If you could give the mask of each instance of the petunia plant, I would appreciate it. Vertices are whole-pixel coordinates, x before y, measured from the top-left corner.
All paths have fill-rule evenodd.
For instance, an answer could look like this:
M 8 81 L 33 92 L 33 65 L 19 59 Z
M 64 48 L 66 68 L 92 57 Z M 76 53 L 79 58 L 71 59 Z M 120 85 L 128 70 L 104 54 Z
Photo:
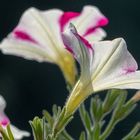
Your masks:
M 79 109 L 79 113 L 83 124 L 86 130 L 80 133 L 79 140 L 106 140 L 113 131 L 116 125 L 127 117 L 135 108 L 137 103 L 140 99 L 140 92 L 137 92 L 134 96 L 127 100 L 127 91 L 124 89 L 140 89 L 140 72 L 137 63 L 134 58 L 130 53 L 127 48 L 126 42 L 123 38 L 119 38 L 108 41 L 101 41 L 106 35 L 106 34 L 102 27 L 108 24 L 108 19 L 101 13 L 97 7 L 93 6 L 85 6 L 81 13 L 75 12 L 64 12 L 58 9 L 54 9 L 45 11 L 41 11 L 35 8 L 28 9 L 22 16 L 16 28 L 1 42 L 0 47 L 1 51 L 5 54 L 10 54 L 22 57 L 31 60 L 35 60 L 39 62 L 50 62 L 58 65 L 63 73 L 70 92 L 66 101 L 62 108 L 55 105 L 52 108 L 52 114 L 45 110 L 44 109 L 42 117 L 35 117 L 30 123 L 32 129 L 34 140 L 74 140 L 74 138 L 67 132 L 66 127 L 74 117 L 75 112 Z M 4 113 L 5 101 L 1 95 L 0 102 L 0 131 L 2 139 L 7 140 L 21 139 L 24 136 L 29 136 L 28 132 L 19 130 L 10 124 L 8 117 Z M 134 127 L 126 136 L 122 136 L 122 140 L 140 140 L 140 125 L 138 122 Z M 91 95 L 105 90 L 109 90 L 104 99 L 100 99 L 96 94 L 91 100 L 89 111 L 86 108 L 83 102 Z M 78 76 L 78 70 L 75 61 L 76 60 L 80 67 L 80 73 Z M 106 116 L 110 116 L 109 122 L 105 124 Z

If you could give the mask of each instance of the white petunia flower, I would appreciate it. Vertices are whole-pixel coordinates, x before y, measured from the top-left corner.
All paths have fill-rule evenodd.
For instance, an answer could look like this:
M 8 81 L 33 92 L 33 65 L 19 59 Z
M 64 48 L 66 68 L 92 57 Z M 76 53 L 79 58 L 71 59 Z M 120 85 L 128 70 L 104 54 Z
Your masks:
M 87 40 L 80 36 L 76 30 L 76 29 L 71 23 L 70 26 L 62 35 L 65 46 L 70 50 L 76 59 L 79 63 L 81 68 L 81 75 L 79 80 L 75 86 L 66 104 L 66 106 L 68 114 L 74 112 L 81 102 L 82 102 L 90 95 L 97 92 L 108 89 L 140 89 L 140 72 L 138 69 L 137 63 L 133 57 L 127 49 L 127 46 L 123 38 L 118 38 L 111 41 L 106 41 L 94 42 L 91 47 Z
M 10 123 L 9 119 L 4 112 L 5 106 L 6 108 L 6 103 L 3 97 L 0 95 L 0 124 L 5 130 L 6 128 L 6 126 Z M 19 140 L 23 138 L 24 137 L 29 137 L 30 135 L 30 133 L 26 131 L 22 130 L 19 129 L 14 126 L 15 125 L 10 125 L 11 130 L 13 135 L 15 139 L 15 140 Z
M 73 58 L 70 53 L 69 53 L 64 49 L 63 40 L 62 42 L 61 32 L 65 30 L 71 21 L 75 26 L 76 26 L 81 35 L 92 42 L 95 40 L 100 40 L 102 39 L 107 35 L 101 27 L 106 25 L 108 23 L 108 19 L 101 13 L 97 7 L 93 6 L 85 6 L 82 11 L 81 13 L 77 12 L 64 12 L 58 9 L 54 9 L 43 11 L 41 11 L 35 8 L 31 8 L 26 11 L 25 12 L 22 16 L 17 26 L 8 36 L 8 37 L 3 40 L 0 45 L 0 48 L 4 54 L 10 54 L 26 58 L 26 59 L 35 60 L 39 62 L 49 62 L 57 64 L 61 69 L 68 83 L 72 86 L 73 86 L 75 82 L 76 72 L 75 63 Z

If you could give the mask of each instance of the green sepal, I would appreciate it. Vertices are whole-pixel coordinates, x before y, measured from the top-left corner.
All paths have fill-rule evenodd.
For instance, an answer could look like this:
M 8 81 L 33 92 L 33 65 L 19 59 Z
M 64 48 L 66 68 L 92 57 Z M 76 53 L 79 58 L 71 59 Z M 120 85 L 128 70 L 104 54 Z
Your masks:
M 82 131 L 80 135 L 80 136 L 79 140 L 86 140 L 86 136 L 84 131 Z
M 34 138 L 34 140 L 44 140 L 44 135 L 43 124 L 44 122 L 42 121 L 44 120 L 38 117 L 36 117 L 32 120 L 34 121 L 29 121 L 29 122 L 31 126 Z

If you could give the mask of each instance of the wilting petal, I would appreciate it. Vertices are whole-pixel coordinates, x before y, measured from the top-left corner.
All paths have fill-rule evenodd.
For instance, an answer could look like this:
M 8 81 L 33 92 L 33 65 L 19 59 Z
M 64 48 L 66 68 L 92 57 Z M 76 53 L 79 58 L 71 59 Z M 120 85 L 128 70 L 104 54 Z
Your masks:
M 2 96 L 0 94 L 0 124 L 5 130 L 6 128 L 6 127 L 10 122 L 9 118 L 8 118 L 4 112 L 4 110 L 6 106 L 6 102 Z M 15 139 L 16 140 L 22 139 L 24 137 L 29 137 L 30 135 L 30 133 L 26 131 L 20 130 L 14 126 L 12 125 L 10 125 L 11 129 L 12 132 Z

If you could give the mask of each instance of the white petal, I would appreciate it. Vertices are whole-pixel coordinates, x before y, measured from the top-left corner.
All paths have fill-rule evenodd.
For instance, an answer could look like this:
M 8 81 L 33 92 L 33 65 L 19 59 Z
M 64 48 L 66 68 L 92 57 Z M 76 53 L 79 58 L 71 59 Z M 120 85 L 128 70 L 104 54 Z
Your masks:
M 85 36 L 84 36 L 86 40 L 87 40 L 92 44 L 96 41 L 103 40 L 107 35 L 105 31 L 101 28 L 97 28 L 95 31 Z
M 105 83 L 109 83 L 114 85 L 115 79 L 117 79 L 119 80 L 115 82 L 121 82 L 121 78 L 126 78 L 126 79 L 132 76 L 133 79 L 133 72 L 134 74 L 138 67 L 136 62 L 134 58 L 132 56 L 127 49 L 127 47 L 125 42 L 123 39 L 119 38 L 112 41 L 104 41 L 100 43 L 95 43 L 94 48 L 95 52 L 94 54 L 94 58 L 92 68 L 92 74 L 93 72 L 92 79 L 95 90 L 99 85 L 99 87 L 105 84 Z M 120 77 L 120 80 L 117 78 Z M 135 81 L 135 78 L 134 79 Z M 122 81 L 123 83 L 123 80 Z M 112 81 L 114 82 L 111 82 Z
M 112 88 L 117 89 L 140 89 L 140 71 L 135 71 L 137 72 L 134 72 L 124 75 L 116 77 L 113 78 L 109 80 L 107 79 L 105 79 L 96 83 L 95 83 L 94 87 L 94 91 L 97 92 L 103 90 L 110 89 L 114 89 Z
M 127 72 L 127 70 L 132 69 L 134 71 L 136 71 L 138 66 L 136 62 L 130 53 L 128 52 L 127 47 L 125 41 L 121 38 L 119 38 L 112 41 L 104 41 L 97 43 L 96 42 L 93 46 L 95 52 L 94 55 L 94 59 L 92 67 L 92 70 L 94 79 L 98 77 L 99 79 L 99 77 L 104 78 L 100 76 L 104 75 L 106 72 L 109 75 L 115 72 L 122 74 L 123 72 Z
M 4 40 L 0 46 L 2 51 L 8 54 L 14 54 L 20 56 L 20 55 L 26 58 L 34 59 L 40 61 L 49 61 L 53 62 L 52 61 L 56 60 L 58 56 L 60 56 L 61 49 L 63 45 L 62 46 L 62 42 L 60 32 L 59 22 L 58 20 L 62 14 L 62 11 L 56 9 L 52 10 L 49 10 L 45 12 L 42 12 L 34 8 L 31 8 L 25 12 L 22 17 L 20 21 L 18 26 L 15 29 L 8 37 L 8 38 Z M 55 26 L 55 31 L 54 29 Z
M 31 44 L 31 43 L 29 44 L 28 42 L 24 42 L 13 39 L 5 39 L 0 46 L 0 48 L 4 54 L 10 54 L 25 58 L 31 60 L 35 60 L 39 62 L 47 61 L 52 62 L 53 62 L 56 60 L 54 59 L 52 53 L 51 55 L 49 54 L 48 53 L 45 49 L 41 48 L 40 48 L 35 44 Z
M 0 112 L 2 110 L 3 111 L 4 110 L 6 106 L 6 102 L 4 98 L 2 98 L 4 97 L 0 95 Z
M 30 133 L 26 131 L 21 130 L 15 127 L 14 125 L 10 125 L 12 133 L 13 133 L 15 139 L 18 140 L 22 139 L 24 137 L 29 137 L 30 135 Z

